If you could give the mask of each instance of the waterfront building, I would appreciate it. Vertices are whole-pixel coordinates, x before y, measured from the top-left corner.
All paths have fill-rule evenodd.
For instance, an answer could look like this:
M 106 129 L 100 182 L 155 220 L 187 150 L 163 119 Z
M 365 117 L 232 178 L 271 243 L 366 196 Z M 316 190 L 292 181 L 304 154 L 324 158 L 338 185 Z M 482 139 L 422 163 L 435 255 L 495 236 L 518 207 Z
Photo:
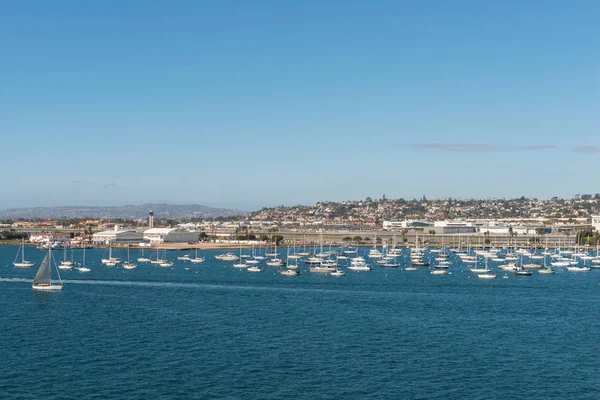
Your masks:
M 32 243 L 36 243 L 48 245 L 48 244 L 65 242 L 69 240 L 70 236 L 64 234 L 48 233 L 32 233 L 29 237 L 29 241 Z
M 143 238 L 151 243 L 179 243 L 198 242 L 198 233 L 190 231 L 180 228 L 154 228 L 146 230 L 143 234 Z
M 143 239 L 143 234 L 141 233 L 129 230 L 120 230 L 117 225 L 113 230 L 108 230 L 95 233 L 92 237 L 92 242 L 95 244 L 104 244 L 108 245 L 111 244 L 115 245 L 126 244 L 136 244 L 140 243 Z

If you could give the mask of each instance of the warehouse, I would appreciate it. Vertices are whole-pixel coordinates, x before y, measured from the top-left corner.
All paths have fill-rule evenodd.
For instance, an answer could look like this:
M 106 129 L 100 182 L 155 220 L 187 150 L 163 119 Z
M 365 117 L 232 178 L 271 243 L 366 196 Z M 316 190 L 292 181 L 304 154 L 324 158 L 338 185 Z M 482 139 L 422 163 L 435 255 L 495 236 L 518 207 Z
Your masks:
M 95 244 L 115 245 L 128 244 L 136 244 L 140 243 L 143 239 L 143 234 L 134 231 L 122 230 L 114 229 L 116 230 L 110 230 L 98 232 L 93 234 L 92 241 Z
M 144 231 L 143 236 L 144 240 L 148 241 L 151 243 L 181 243 L 198 242 L 198 233 L 190 231 L 180 228 L 152 228 Z

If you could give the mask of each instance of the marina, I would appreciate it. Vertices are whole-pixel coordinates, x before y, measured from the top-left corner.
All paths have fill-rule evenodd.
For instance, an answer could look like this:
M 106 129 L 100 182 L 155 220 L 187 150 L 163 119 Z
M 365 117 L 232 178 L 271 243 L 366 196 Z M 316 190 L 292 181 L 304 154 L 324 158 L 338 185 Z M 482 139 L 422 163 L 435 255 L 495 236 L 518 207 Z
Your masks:
M 401 398 L 497 398 L 499 392 L 507 397 L 564 398 L 574 390 L 589 394 L 595 387 L 593 367 L 597 347 L 592 333 L 600 328 L 600 314 L 593 305 L 600 291 L 598 270 L 576 273 L 557 267 L 554 274 L 542 274 L 544 268 L 530 269 L 532 276 L 519 276 L 499 268 L 500 263 L 487 261 L 493 276 L 475 273 L 450 249 L 420 249 L 429 266 L 411 266 L 409 247 L 394 251 L 398 268 L 387 268 L 369 260 L 370 271 L 351 271 L 351 260 L 338 260 L 335 268 L 306 264 L 294 257 L 286 263 L 300 271 L 266 265 L 265 250 L 254 249 L 258 263 L 249 268 L 235 269 L 236 262 L 215 258 L 227 250 L 190 252 L 176 251 L 159 252 L 159 257 L 174 264 L 170 267 L 140 262 L 135 269 L 126 269 L 122 263 L 112 267 L 102 264 L 108 249 L 85 249 L 85 262 L 90 272 L 79 272 L 84 250 L 74 249 L 74 269 L 61 271 L 62 290 L 48 292 L 31 290 L 32 280 L 47 251 L 27 249 L 27 257 L 36 267 L 22 269 L 11 265 L 18 246 L 0 246 L 0 300 L 5 322 L 0 343 L 6 354 L 17 354 L 0 364 L 1 375 L 16 374 L 40 381 L 40 386 L 20 385 L 8 387 L 0 383 L 0 390 L 10 398 L 12 387 L 19 387 L 21 395 L 83 398 L 90 393 L 121 393 L 123 386 L 152 398 L 193 397 L 207 398 L 217 390 L 220 397 L 234 397 L 251 390 L 253 398 L 269 398 L 272 371 L 282 370 L 278 379 L 279 395 L 311 400 L 318 393 L 325 397 L 364 398 L 365 387 L 377 387 L 378 392 Z M 47 341 L 78 349 L 68 353 L 36 343 L 34 326 L 61 319 L 61 324 L 45 333 Z M 62 363 L 85 365 L 83 369 L 70 368 L 69 375 L 73 382 L 67 388 L 52 386 L 49 392 L 45 381 L 59 379 L 65 372 Z M 112 257 L 127 260 L 141 258 L 141 249 L 112 249 Z M 431 370 L 445 370 L 452 376 L 452 395 L 448 396 L 447 382 L 429 378 Z M 320 385 L 323 370 L 332 364 L 345 373 L 328 378 L 336 385 Z M 490 379 L 507 380 L 518 384 L 490 389 Z M 449 268 L 438 268 L 435 258 L 448 253 Z M 513 253 L 513 249 L 485 250 L 498 258 Z M 350 256 L 367 260 L 370 248 L 360 248 Z M 147 388 L 146 374 L 157 374 L 160 384 Z M 185 255 L 206 260 L 200 264 L 176 259 Z M 33 360 L 43 353 L 52 357 L 41 365 Z M 579 361 L 577 369 L 563 368 L 573 357 Z M 24 352 L 18 342 L 34 343 Z M 306 248 L 311 255 L 321 250 L 319 246 Z M 316 344 L 312 335 L 325 330 Z M 150 365 L 135 361 L 150 356 Z M 323 273 L 310 273 L 312 268 L 328 269 Z M 336 254 L 343 254 L 344 248 L 331 247 Z M 62 250 L 51 252 L 60 262 Z M 25 375 L 29 364 L 38 366 Z M 392 249 L 378 248 L 383 255 Z M 367 374 L 356 372 L 365 367 Z

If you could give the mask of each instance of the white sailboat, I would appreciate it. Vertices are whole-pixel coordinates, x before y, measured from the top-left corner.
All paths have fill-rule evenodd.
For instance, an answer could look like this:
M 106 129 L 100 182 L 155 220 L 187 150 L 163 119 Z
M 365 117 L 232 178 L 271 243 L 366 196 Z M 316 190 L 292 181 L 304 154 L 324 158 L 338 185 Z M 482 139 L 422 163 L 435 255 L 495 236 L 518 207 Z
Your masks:
M 238 263 L 233 264 L 234 268 L 248 268 L 249 266 L 244 260 L 242 257 L 242 246 L 240 242 L 239 259 L 242 260 Z
M 71 260 L 72 261 L 67 260 L 67 252 L 66 247 L 64 247 L 63 256 L 63 260 L 58 267 L 60 269 L 67 270 L 71 270 L 73 267 L 73 261 Z M 71 251 L 72 253 L 72 248 Z
M 19 249 L 15 258 L 13 265 L 18 268 L 30 268 L 34 266 L 34 262 L 26 261 L 24 257 L 24 247 L 25 249 L 24 242 L 24 237 L 22 240 L 22 244 Z M 20 252 L 21 256 L 21 260 L 19 263 L 17 260 Z
M 53 283 L 51 277 L 51 269 L 52 259 L 51 248 L 49 247 L 48 252 L 41 263 L 37 273 L 33 280 L 32 285 L 33 290 L 48 291 L 54 291 L 61 290 L 63 286 L 61 278 L 57 268 L 58 283 Z
M 205 260 L 205 258 L 201 257 L 200 259 L 198 256 L 198 251 L 196 248 L 195 253 L 195 258 L 191 259 L 190 260 L 191 263 L 195 264 L 199 264 L 204 262 Z
M 90 272 L 91 270 L 90 268 L 86 266 L 85 255 L 85 245 L 84 243 L 83 250 L 83 256 L 81 265 L 78 267 L 76 268 L 81 272 Z
M 130 246 L 128 246 L 128 250 L 127 257 L 128 255 L 127 262 L 123 264 L 123 268 L 129 270 L 131 270 L 137 268 L 137 265 L 130 262 Z
M 142 246 L 141 255 L 138 259 L 137 257 L 137 261 L 141 263 L 144 262 L 151 262 L 151 259 L 147 257 L 144 257 L 144 250 Z
M 109 258 L 107 259 L 102 259 L 101 262 L 106 265 L 109 266 L 116 266 L 119 262 L 120 264 L 120 260 L 121 259 L 112 257 L 112 246 L 113 245 L 109 244 Z

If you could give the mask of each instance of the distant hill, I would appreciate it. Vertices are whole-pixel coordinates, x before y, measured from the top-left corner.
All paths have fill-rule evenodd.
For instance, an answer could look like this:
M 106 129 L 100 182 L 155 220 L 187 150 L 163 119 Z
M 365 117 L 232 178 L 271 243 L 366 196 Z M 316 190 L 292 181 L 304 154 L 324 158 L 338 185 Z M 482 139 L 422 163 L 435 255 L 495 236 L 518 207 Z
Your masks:
M 89 218 L 93 219 L 102 218 L 108 219 L 113 218 L 134 219 L 143 218 L 147 218 L 149 210 L 153 210 L 155 218 L 201 218 L 230 217 L 246 215 L 246 212 L 232 209 L 217 208 L 194 204 L 182 205 L 177 205 L 162 203 L 158 204 L 128 205 L 123 206 L 101 207 L 90 207 L 76 206 L 54 207 L 16 208 L 0 210 L 0 219 L 6 219 L 27 218 L 25 219 L 42 218 L 54 219 L 63 218 Z

